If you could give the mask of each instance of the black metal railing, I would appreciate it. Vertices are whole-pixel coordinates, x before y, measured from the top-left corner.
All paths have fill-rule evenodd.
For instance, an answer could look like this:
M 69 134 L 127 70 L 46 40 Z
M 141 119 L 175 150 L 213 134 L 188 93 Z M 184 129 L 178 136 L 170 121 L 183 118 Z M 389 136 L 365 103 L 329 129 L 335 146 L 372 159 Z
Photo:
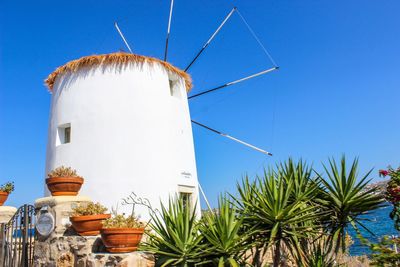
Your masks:
M 1 229 L 0 234 L 1 247 L 0 248 L 0 267 L 26 267 L 33 266 L 34 250 L 34 244 L 36 236 L 35 231 L 35 208 L 31 205 L 25 205 L 20 207 L 8 223 L 0 225 Z

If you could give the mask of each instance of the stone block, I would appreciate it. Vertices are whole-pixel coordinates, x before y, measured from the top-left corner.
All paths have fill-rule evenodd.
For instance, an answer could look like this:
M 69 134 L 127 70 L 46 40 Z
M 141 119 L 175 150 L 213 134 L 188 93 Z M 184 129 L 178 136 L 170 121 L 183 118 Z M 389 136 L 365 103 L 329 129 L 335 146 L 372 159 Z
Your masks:
M 116 265 L 118 267 L 154 267 L 154 258 L 152 255 L 140 252 L 135 252 L 137 253 L 132 253 L 125 258 Z
M 69 218 L 72 213 L 73 208 L 77 207 L 78 205 L 90 203 L 91 199 L 85 196 L 53 196 L 37 199 L 35 202 L 35 208 L 38 215 L 44 212 L 50 212 L 54 217 L 55 221 L 55 225 L 54 234 L 59 235 L 64 235 L 70 226 L 71 224 Z
M 0 206 L 0 224 L 3 223 L 8 223 L 15 213 L 16 213 L 17 209 L 17 208 L 10 206 Z

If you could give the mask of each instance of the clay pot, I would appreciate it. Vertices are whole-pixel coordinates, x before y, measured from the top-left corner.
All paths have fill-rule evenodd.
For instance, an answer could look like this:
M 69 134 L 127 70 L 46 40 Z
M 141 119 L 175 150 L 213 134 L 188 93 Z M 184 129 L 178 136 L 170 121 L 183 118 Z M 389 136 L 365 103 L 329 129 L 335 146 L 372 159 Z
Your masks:
M 4 204 L 8 197 L 9 193 L 1 191 L 0 192 L 0 206 L 2 206 Z
M 111 217 L 111 214 L 99 214 L 95 215 L 91 215 L 77 216 L 70 217 L 70 220 L 72 224 L 72 226 L 77 233 L 82 236 L 92 236 L 100 234 L 100 230 L 102 229 L 102 221 Z
M 103 243 L 105 246 L 107 251 L 113 253 L 123 253 L 136 251 L 140 242 L 144 232 L 144 228 L 103 228 L 101 231 L 101 236 Z
M 46 181 L 47 186 L 53 196 L 76 196 L 78 193 L 83 183 L 84 179 L 80 177 L 56 177 L 52 178 L 47 178 Z

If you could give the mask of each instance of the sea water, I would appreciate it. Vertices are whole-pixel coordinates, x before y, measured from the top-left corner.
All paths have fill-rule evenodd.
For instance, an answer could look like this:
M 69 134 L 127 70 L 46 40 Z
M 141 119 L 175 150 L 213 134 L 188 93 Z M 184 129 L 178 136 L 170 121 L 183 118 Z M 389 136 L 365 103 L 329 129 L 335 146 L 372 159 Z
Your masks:
M 388 204 L 388 205 L 384 207 L 374 211 L 367 215 L 363 215 L 362 218 L 367 220 L 362 222 L 374 235 L 370 234 L 365 230 L 360 228 L 363 237 L 367 238 L 370 241 L 376 243 L 385 235 L 392 236 L 399 236 L 400 234 L 394 227 L 394 222 L 390 219 L 389 215 L 393 208 L 393 206 Z M 349 251 L 351 256 L 360 255 L 367 255 L 371 253 L 368 247 L 362 244 L 357 237 L 355 231 L 349 228 L 349 232 L 352 237 L 354 244 L 350 247 Z

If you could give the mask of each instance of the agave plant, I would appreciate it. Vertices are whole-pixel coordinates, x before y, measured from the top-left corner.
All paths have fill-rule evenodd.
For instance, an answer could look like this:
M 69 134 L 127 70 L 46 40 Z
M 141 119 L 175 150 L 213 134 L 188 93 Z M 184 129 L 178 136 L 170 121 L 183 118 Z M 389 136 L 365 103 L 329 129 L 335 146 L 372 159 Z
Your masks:
M 308 237 L 310 233 L 316 232 L 316 226 L 314 222 L 320 215 L 317 208 L 310 200 L 315 192 L 315 186 L 303 186 L 300 191 L 295 180 L 294 174 L 291 170 L 278 169 L 278 171 L 269 170 L 264 172 L 264 177 L 256 179 L 255 183 L 250 183 L 247 178 L 238 189 L 241 199 L 236 199 L 236 203 L 242 203 L 237 206 L 239 206 L 247 224 L 257 229 L 254 238 L 256 243 L 266 244 L 273 249 L 273 258 L 274 266 L 279 266 L 281 261 L 282 251 L 287 251 L 295 258 L 301 258 L 301 251 L 300 240 Z M 308 175 L 300 174 L 301 177 L 308 177 Z M 300 170 L 305 170 L 308 168 L 300 168 Z M 256 265 L 262 265 L 259 261 Z
M 349 170 L 347 168 L 345 156 L 341 158 L 340 167 L 333 158 L 329 160 L 329 167 L 324 164 L 327 179 L 319 175 L 320 180 L 324 188 L 320 202 L 326 212 L 326 216 L 322 219 L 326 229 L 329 233 L 329 240 L 331 245 L 335 252 L 339 252 L 340 249 L 343 254 L 346 249 L 346 229 L 351 225 L 358 232 L 359 226 L 369 231 L 363 224 L 363 218 L 359 215 L 367 214 L 371 211 L 379 208 L 384 205 L 384 200 L 375 187 L 367 188 L 367 185 L 370 181 L 368 177 L 372 170 L 365 174 L 357 183 L 358 158 L 354 159 Z
M 277 171 L 280 172 L 280 176 L 288 182 L 292 181 L 293 185 L 292 196 L 294 200 L 302 196 L 307 191 L 310 195 L 308 196 L 310 201 L 315 203 L 313 200 L 319 197 L 321 193 L 320 182 L 318 181 L 318 177 L 314 172 L 312 167 L 307 165 L 307 163 L 300 159 L 297 163 L 290 157 L 286 162 L 280 163 L 277 167 Z
M 313 242 L 310 239 L 304 251 L 305 255 L 304 262 L 297 262 L 298 266 L 311 267 L 331 267 L 338 266 L 335 259 L 335 254 L 331 252 L 330 248 L 327 245 L 324 239 L 321 238 Z
M 242 220 L 242 224 L 241 233 L 252 233 L 249 238 L 249 243 L 253 244 L 249 251 L 250 253 L 250 259 L 251 265 L 256 266 L 263 266 L 263 260 L 267 251 L 268 247 L 268 243 L 264 242 L 260 242 L 261 237 L 266 235 L 268 233 L 266 231 L 264 232 L 260 229 L 259 224 L 253 221 L 250 215 L 256 206 L 255 200 L 255 196 L 254 192 L 257 190 L 257 186 L 256 182 L 250 182 L 249 177 L 245 176 L 240 183 L 238 182 L 236 186 L 238 191 L 239 196 L 230 195 L 234 202 L 235 207 L 240 216 Z
M 318 200 L 322 194 L 322 189 L 320 181 L 318 181 L 318 177 L 311 166 L 301 159 L 296 162 L 290 157 L 288 160 L 277 165 L 277 172 L 279 172 L 279 179 L 285 180 L 288 184 L 292 182 L 294 187 L 291 191 L 291 201 L 295 201 L 298 199 L 303 199 L 303 208 L 310 208 L 311 212 L 315 213 L 316 219 L 314 220 L 307 220 L 300 223 L 305 229 L 308 229 L 303 235 L 299 237 L 299 242 L 301 245 L 301 249 L 294 255 L 294 260 L 300 263 L 304 261 L 305 257 L 303 256 L 309 251 L 309 247 L 304 251 L 304 246 L 308 246 L 310 242 L 315 243 L 313 240 L 318 240 L 321 236 L 321 229 L 322 227 L 319 218 L 324 214 L 320 207 Z
M 236 267 L 245 265 L 245 253 L 252 245 L 250 242 L 251 232 L 242 233 L 243 222 L 243 218 L 239 218 L 236 209 L 230 201 L 225 197 L 220 197 L 219 202 L 218 209 L 214 211 L 204 214 L 200 224 L 200 233 L 204 236 L 206 247 L 204 253 L 204 263 L 209 263 L 220 267 L 229 266 Z
M 161 202 L 161 209 L 160 213 L 151 213 L 152 221 L 149 227 L 153 230 L 148 233 L 149 239 L 142 246 L 143 249 L 155 254 L 157 266 L 193 266 L 202 263 L 204 247 L 203 243 L 203 238 L 200 234 L 196 220 L 196 212 L 195 208 L 191 209 L 188 205 L 184 205 L 182 199 L 178 198 L 174 199 L 170 199 L 167 208 Z

